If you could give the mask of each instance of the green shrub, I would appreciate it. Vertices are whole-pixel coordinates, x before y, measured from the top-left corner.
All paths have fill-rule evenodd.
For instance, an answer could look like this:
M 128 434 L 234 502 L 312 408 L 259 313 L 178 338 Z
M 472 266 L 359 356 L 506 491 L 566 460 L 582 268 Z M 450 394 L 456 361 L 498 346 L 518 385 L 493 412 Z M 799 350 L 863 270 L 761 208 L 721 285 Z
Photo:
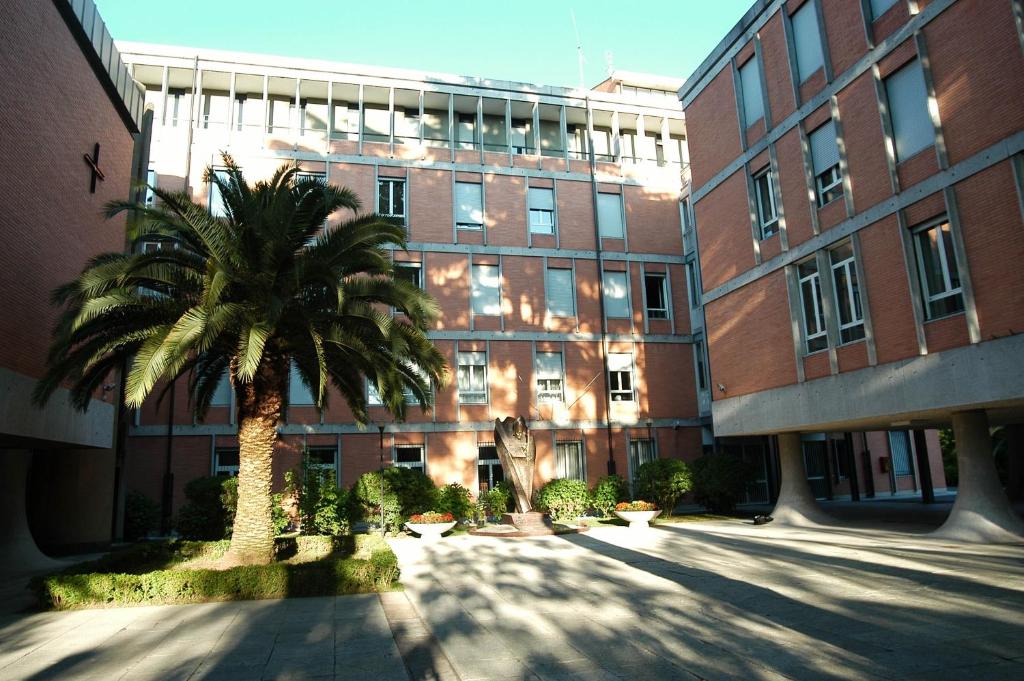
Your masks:
M 725 513 L 733 511 L 736 505 L 743 497 L 746 486 L 753 478 L 752 466 L 737 457 L 725 454 L 712 454 L 700 457 L 691 464 L 694 500 L 714 512 Z
M 432 481 L 419 470 L 396 466 L 384 469 L 385 513 L 385 524 L 387 531 L 396 532 L 410 515 L 430 510 L 434 507 L 437 497 L 437 491 Z M 372 522 L 379 522 L 380 508 L 381 476 L 379 472 L 370 472 L 360 476 L 353 487 L 351 494 L 352 500 L 350 505 L 354 516 Z
M 136 491 L 129 491 L 125 496 L 124 523 L 123 533 L 125 541 L 135 541 L 150 534 L 159 529 L 160 519 L 160 505 L 144 494 Z
M 222 499 L 225 483 L 231 485 L 230 478 L 216 477 L 196 478 L 185 485 L 185 494 L 188 501 L 177 514 L 176 527 L 180 536 L 187 539 L 200 540 L 217 540 L 228 536 L 234 514 L 232 509 L 227 509 Z M 237 501 L 237 492 L 233 498 Z
M 692 476 L 689 468 L 683 461 L 676 459 L 657 459 L 641 465 L 637 472 L 634 490 L 637 498 L 653 500 L 666 515 L 670 515 L 683 495 L 692 488 Z
M 575 523 L 576 519 L 586 511 L 590 504 L 590 495 L 585 483 L 579 480 L 561 479 L 554 479 L 545 484 L 536 494 L 535 505 L 541 510 L 549 513 L 554 521 Z
M 616 504 L 628 498 L 628 486 L 624 478 L 618 475 L 608 475 L 599 479 L 591 493 L 593 509 L 603 517 L 610 517 Z
M 379 523 L 381 516 L 381 477 L 379 471 L 361 475 L 354 485 L 349 496 L 350 518 L 358 518 L 373 523 Z M 385 531 L 394 533 L 399 531 L 404 520 L 401 511 L 401 506 L 397 495 L 392 492 L 385 478 L 383 503 L 384 527 Z
M 430 510 L 434 507 L 436 499 L 436 487 L 431 479 L 418 469 L 395 466 L 384 469 L 384 473 L 386 484 L 398 499 L 403 517 Z
M 443 513 L 451 513 L 456 520 L 462 520 L 471 518 L 473 505 L 469 490 L 460 484 L 456 483 L 451 483 L 438 489 L 436 493 L 436 499 L 433 510 Z
M 334 470 L 325 471 L 312 465 L 311 460 L 308 456 L 304 456 L 302 466 L 298 476 L 293 476 L 289 483 L 293 496 L 297 499 L 301 524 L 301 533 L 305 535 L 328 535 L 337 536 L 348 534 L 350 529 L 348 491 L 338 488 Z
M 512 492 L 510 484 L 506 481 L 501 481 L 492 488 L 480 494 L 480 503 L 486 516 L 493 518 L 500 518 L 501 515 L 509 511 L 509 506 L 512 500 Z

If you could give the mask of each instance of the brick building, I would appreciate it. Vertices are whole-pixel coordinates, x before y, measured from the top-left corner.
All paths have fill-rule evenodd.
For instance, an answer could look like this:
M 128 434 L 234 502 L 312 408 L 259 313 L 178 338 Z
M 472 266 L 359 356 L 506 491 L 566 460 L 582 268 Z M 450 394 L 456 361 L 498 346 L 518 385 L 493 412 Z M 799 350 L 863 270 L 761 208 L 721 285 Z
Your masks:
M 802 477 L 821 473 L 865 489 L 899 488 L 896 467 L 926 489 L 942 482 L 937 462 L 926 458 L 927 428 L 953 424 L 960 462 L 959 501 L 944 530 L 949 536 L 999 538 L 1021 530 L 994 475 L 988 426 L 1007 423 L 1012 464 L 1019 464 L 1024 404 L 1024 223 L 1024 99 L 1024 38 L 1020 0 L 758 0 L 679 91 L 688 127 L 693 176 L 685 200 L 694 224 L 690 246 L 699 250 L 702 313 L 707 342 L 714 431 L 725 447 L 777 450 L 784 499 L 794 518 L 816 514 Z
M 336 467 L 342 485 L 379 466 L 382 424 L 386 463 L 421 468 L 438 483 L 458 482 L 476 491 L 502 478 L 493 443 L 493 419 L 521 415 L 528 418 L 537 438 L 539 478 L 577 477 L 592 483 L 612 469 L 624 475 L 654 456 L 695 458 L 703 446 L 696 402 L 689 291 L 683 258 L 679 190 L 687 159 L 681 107 L 673 93 L 682 82 L 654 78 L 654 92 L 580 90 L 334 63 L 139 44 L 119 44 L 155 115 L 149 179 L 160 187 L 188 191 L 218 212 L 218 200 L 201 176 L 228 151 L 253 180 L 288 162 L 356 190 L 366 209 L 403 217 L 409 229 L 410 251 L 394 253 L 398 274 L 424 288 L 439 300 L 443 316 L 431 334 L 457 376 L 450 387 L 435 394 L 436 408 L 427 416 L 415 408 L 404 423 L 392 423 L 383 408 L 370 409 L 374 424 L 360 431 L 340 397 L 318 415 L 303 384 L 294 380 L 275 465 L 277 487 L 306 448 L 321 464 Z M 239 461 L 231 391 L 225 385 L 204 423 L 192 423 L 184 387 L 159 408 L 153 399 L 137 414 L 129 435 L 129 487 L 158 498 L 168 468 L 173 475 L 174 509 L 181 508 L 184 484 L 198 476 L 233 473 Z M 651 90 L 651 78 L 632 74 L 616 83 Z

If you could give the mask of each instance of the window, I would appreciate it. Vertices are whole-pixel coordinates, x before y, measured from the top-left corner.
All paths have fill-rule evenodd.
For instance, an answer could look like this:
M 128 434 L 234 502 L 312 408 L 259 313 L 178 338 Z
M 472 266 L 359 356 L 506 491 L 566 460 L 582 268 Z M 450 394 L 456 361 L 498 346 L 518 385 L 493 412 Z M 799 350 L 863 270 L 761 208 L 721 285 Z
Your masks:
M 368 378 L 367 381 L 367 404 L 370 406 L 382 406 L 383 402 L 378 389 L 376 385 Z
M 629 453 L 631 474 L 635 478 L 640 467 L 645 464 L 657 459 L 656 448 L 653 440 L 649 439 L 629 440 Z M 666 511 L 671 512 L 671 510 Z
M 212 396 L 210 406 L 230 406 L 232 398 L 232 388 L 227 371 L 221 378 Z
M 689 294 L 691 308 L 697 308 L 700 303 L 700 293 L 701 293 L 697 279 L 697 266 L 696 261 L 688 261 L 686 265 L 689 291 L 690 295 Z
M 838 310 L 840 339 L 840 343 L 848 343 L 863 339 L 865 335 L 863 314 L 852 243 L 848 242 L 829 252 L 832 274 L 832 278 Z
M 169 88 L 167 97 L 166 108 L 164 116 L 166 125 L 170 127 L 177 127 L 180 121 L 184 120 L 183 116 L 187 105 L 183 102 L 185 93 L 184 89 L 174 88 Z
M 546 305 L 547 313 L 552 316 L 563 317 L 575 317 L 573 269 L 549 268 L 547 272 Z
M 840 169 L 840 159 L 834 123 L 830 121 L 809 134 L 813 170 L 816 180 L 816 189 L 819 208 L 843 196 L 842 177 Z
M 626 272 L 616 272 L 604 271 L 602 284 L 606 318 L 628 318 L 630 314 L 630 307 L 628 298 L 627 277 Z
M 456 215 L 456 225 L 458 229 L 477 230 L 483 229 L 482 185 L 475 183 L 455 182 Z
M 308 458 L 308 468 L 312 471 L 318 471 L 321 475 L 325 476 L 336 485 L 338 481 L 337 470 L 337 451 L 336 447 L 330 446 L 312 446 L 305 451 Z
M 424 449 L 422 445 L 395 445 L 395 451 L 394 466 L 415 469 L 425 473 Z
M 683 199 L 680 203 L 680 219 L 682 232 L 684 236 L 690 231 L 688 208 L 689 204 L 688 200 Z
M 778 217 L 775 200 L 773 177 L 769 167 L 753 175 L 753 180 L 761 240 L 766 239 L 777 233 L 779 228 Z
M 529 207 L 529 230 L 535 234 L 553 234 L 555 221 L 554 200 L 554 189 L 530 187 L 528 191 Z
M 487 404 L 487 362 L 486 353 L 480 352 L 458 352 L 458 358 L 457 381 L 459 402 L 465 404 Z
M 828 348 L 828 340 L 822 303 L 820 279 L 817 267 L 816 260 L 812 259 L 798 265 L 799 281 L 803 315 L 803 325 L 806 349 L 808 354 Z
M 480 442 L 478 445 L 478 482 L 480 491 L 487 491 L 505 479 L 504 473 L 494 444 L 487 442 Z
M 418 404 L 418 399 L 412 389 L 404 385 L 402 391 L 403 393 L 405 402 L 407 405 Z M 426 383 L 430 383 L 429 377 L 427 376 L 426 372 L 417 366 L 413 365 L 411 370 L 415 373 Z
M 220 189 L 219 185 L 211 179 L 209 183 L 208 204 L 208 210 L 210 215 L 214 217 L 227 217 L 227 212 Z M 216 169 L 212 172 L 220 181 L 226 183 L 229 179 L 229 175 L 227 169 Z
M 524 119 L 513 119 L 511 132 L 513 151 L 516 154 L 528 154 L 533 153 L 532 141 L 533 137 L 533 131 L 532 120 Z
M 498 265 L 473 265 L 471 272 L 471 307 L 473 314 L 495 316 L 500 315 L 500 277 Z
M 457 148 L 462 149 L 473 149 L 477 148 L 478 141 L 476 132 L 477 124 L 476 126 L 477 119 L 475 114 L 466 114 L 458 113 L 457 118 L 456 134 L 457 142 Z
M 798 74 L 801 83 L 813 74 L 824 65 L 820 33 L 815 2 L 812 0 L 804 3 L 791 17 Z
M 394 279 L 397 281 L 404 281 L 418 288 L 422 289 L 422 268 L 420 263 L 408 262 L 394 262 Z
M 563 373 L 561 353 L 553 352 L 538 352 L 535 359 L 536 364 L 535 368 L 537 385 L 537 398 L 540 403 L 563 402 Z
M 927 319 L 933 319 L 963 311 L 964 307 L 962 291 L 949 222 L 944 220 L 937 223 L 933 223 L 914 229 L 913 238 L 919 274 L 920 292 L 923 300 Z
M 401 179 L 388 179 L 378 179 L 378 199 L 377 212 L 382 215 L 399 218 L 404 222 L 406 217 L 405 206 L 405 181 Z
M 694 342 L 694 346 L 696 373 L 699 390 L 703 391 L 707 390 L 708 382 L 705 361 L 705 351 L 704 342 L 701 338 Z
M 911 449 L 908 431 L 890 431 L 888 434 L 890 449 L 892 470 L 894 475 L 900 477 L 913 475 L 913 470 L 911 458 Z
M 622 198 L 622 194 L 598 193 L 597 197 L 599 234 L 601 238 L 623 238 L 624 233 Z
M 154 190 L 157 186 L 157 174 L 154 168 L 149 168 L 147 171 L 146 186 L 144 193 L 143 203 L 147 208 L 151 208 L 155 207 L 156 201 L 156 196 Z
M 761 88 L 760 75 L 756 57 L 750 59 L 739 68 L 740 84 L 743 113 L 746 127 L 750 126 L 764 116 L 763 103 L 763 97 Z
M 239 449 L 237 448 L 215 448 L 214 453 L 213 468 L 215 476 L 230 477 L 238 475 L 239 469 Z
M 565 441 L 555 443 L 555 477 L 561 479 L 572 479 L 586 481 L 584 449 L 581 441 Z
M 303 381 L 296 365 L 290 363 L 289 382 L 289 404 L 293 406 L 302 405 L 313 405 L 315 402 L 311 390 Z
M 612 402 L 634 402 L 634 396 L 632 362 L 632 355 L 628 353 L 609 353 L 608 358 L 610 394 Z
M 935 145 L 935 132 L 928 109 L 929 99 L 920 61 L 914 60 L 889 76 L 884 80 L 891 124 L 893 132 L 896 158 L 898 161 L 907 159 L 923 149 Z
M 644 279 L 646 302 L 646 312 L 649 320 L 663 320 L 669 318 L 668 309 L 667 280 L 663 273 L 645 273 Z
M 897 0 L 870 0 L 871 17 L 876 19 L 881 16 L 891 7 L 895 4 Z

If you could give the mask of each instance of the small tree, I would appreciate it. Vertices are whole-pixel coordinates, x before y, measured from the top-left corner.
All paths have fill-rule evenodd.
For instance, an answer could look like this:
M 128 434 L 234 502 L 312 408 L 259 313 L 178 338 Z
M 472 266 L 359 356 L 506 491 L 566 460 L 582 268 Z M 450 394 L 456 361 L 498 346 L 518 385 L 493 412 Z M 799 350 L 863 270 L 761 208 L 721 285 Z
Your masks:
M 735 506 L 743 497 L 747 485 L 753 477 L 752 466 L 738 457 L 725 454 L 712 454 L 700 457 L 691 464 L 693 481 L 694 500 L 714 512 L 727 513 L 735 510 Z
M 692 487 L 692 476 L 689 468 L 683 461 L 676 459 L 657 459 L 641 465 L 637 472 L 635 484 L 635 494 L 637 498 L 655 502 L 664 513 L 671 514 L 677 503 Z
M 617 503 L 628 498 L 628 486 L 623 478 L 618 475 L 609 475 L 601 478 L 596 484 L 591 494 L 593 507 L 602 517 L 609 517 Z

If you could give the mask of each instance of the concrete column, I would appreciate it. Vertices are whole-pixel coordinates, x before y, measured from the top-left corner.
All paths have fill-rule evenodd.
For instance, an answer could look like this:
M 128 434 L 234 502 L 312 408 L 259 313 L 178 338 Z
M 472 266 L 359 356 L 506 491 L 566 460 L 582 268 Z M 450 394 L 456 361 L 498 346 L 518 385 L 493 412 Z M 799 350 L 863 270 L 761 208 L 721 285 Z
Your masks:
M 1008 474 L 1007 495 L 1013 501 L 1024 500 L 1024 424 L 1013 424 L 1005 426 L 1005 430 L 1007 449 L 1007 460 Z
M 953 413 L 952 421 L 957 451 L 959 482 L 957 498 L 947 521 L 931 535 L 943 539 L 972 542 L 996 543 L 1018 542 L 1024 539 L 1024 521 L 1014 512 L 1000 484 L 992 456 L 992 446 L 987 415 L 981 410 Z
M 61 564 L 44 555 L 38 548 L 28 526 L 26 514 L 26 489 L 28 473 L 33 453 L 27 450 L 0 450 L 0 576 L 7 577 L 55 567 Z
M 934 488 L 931 474 L 930 457 L 924 429 L 915 429 L 913 433 L 914 447 L 921 489 L 922 503 L 930 504 L 935 502 Z
M 798 526 L 811 526 L 819 524 L 830 524 L 831 520 L 820 508 L 812 494 L 806 476 L 799 433 L 779 433 L 778 438 L 778 453 L 781 482 L 778 500 L 771 514 L 777 523 L 781 523 Z

